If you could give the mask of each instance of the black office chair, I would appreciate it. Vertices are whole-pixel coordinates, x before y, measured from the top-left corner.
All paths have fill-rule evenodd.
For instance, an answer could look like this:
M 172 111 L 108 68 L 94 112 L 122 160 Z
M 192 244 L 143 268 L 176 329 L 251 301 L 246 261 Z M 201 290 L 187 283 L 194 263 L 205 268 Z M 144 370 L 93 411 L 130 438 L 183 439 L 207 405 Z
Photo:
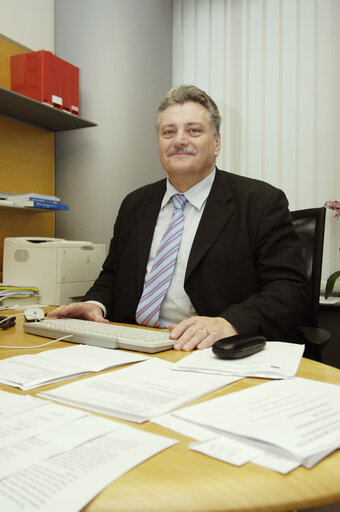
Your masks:
M 308 282 L 310 286 L 310 302 L 305 321 L 305 325 L 299 327 L 299 332 L 301 336 L 301 341 L 306 345 L 304 356 L 322 362 L 322 350 L 327 344 L 331 336 L 328 331 L 318 327 L 319 302 L 324 236 L 325 219 L 326 211 L 324 207 L 300 210 L 291 212 L 296 232 L 302 242 L 303 254 L 306 261 Z

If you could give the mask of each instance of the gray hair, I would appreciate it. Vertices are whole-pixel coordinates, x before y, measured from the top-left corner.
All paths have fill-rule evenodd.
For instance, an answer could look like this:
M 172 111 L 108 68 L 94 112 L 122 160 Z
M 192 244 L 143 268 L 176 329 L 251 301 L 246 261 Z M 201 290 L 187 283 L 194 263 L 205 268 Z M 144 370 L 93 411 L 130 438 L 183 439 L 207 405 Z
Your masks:
M 164 96 L 164 97 L 158 109 L 156 126 L 159 127 L 160 117 L 163 111 L 168 107 L 175 104 L 183 104 L 189 102 L 194 102 L 198 103 L 207 109 L 209 122 L 212 124 L 214 131 L 214 135 L 218 134 L 220 129 L 221 119 L 217 105 L 206 92 L 193 85 L 183 85 L 172 89 Z

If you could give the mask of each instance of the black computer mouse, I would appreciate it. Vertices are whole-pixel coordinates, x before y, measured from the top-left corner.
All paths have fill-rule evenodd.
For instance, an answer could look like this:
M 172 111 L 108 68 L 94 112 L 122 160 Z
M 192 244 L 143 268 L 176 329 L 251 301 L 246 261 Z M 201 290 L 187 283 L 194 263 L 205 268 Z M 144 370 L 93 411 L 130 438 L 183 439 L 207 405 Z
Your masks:
M 262 336 L 258 335 L 250 337 L 238 334 L 227 338 L 220 339 L 212 346 L 212 350 L 215 355 L 220 358 L 229 359 L 234 359 L 243 358 L 263 350 L 266 344 L 266 339 Z

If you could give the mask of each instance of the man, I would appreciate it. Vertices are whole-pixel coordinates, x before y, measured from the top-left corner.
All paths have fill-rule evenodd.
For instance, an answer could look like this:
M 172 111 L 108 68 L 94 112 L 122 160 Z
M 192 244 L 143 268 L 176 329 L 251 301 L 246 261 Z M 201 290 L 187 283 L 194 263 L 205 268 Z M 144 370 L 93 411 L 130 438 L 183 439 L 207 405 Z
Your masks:
M 84 302 L 61 306 L 48 315 L 52 317 L 77 317 L 100 322 L 110 321 L 168 327 L 176 350 L 206 349 L 219 339 L 239 333 L 247 335 L 261 334 L 271 340 L 294 340 L 297 325 L 302 321 L 307 292 L 304 264 L 298 240 L 292 224 L 287 201 L 283 192 L 265 183 L 218 170 L 215 166 L 220 149 L 220 116 L 216 105 L 207 94 L 194 86 L 181 86 L 168 92 L 158 110 L 157 127 L 160 161 L 169 178 L 143 187 L 129 194 L 120 207 L 109 252 L 99 277 L 84 298 Z M 162 235 L 171 221 L 173 210 L 176 217 L 169 233 L 173 261 L 167 266 L 165 278 L 160 285 L 155 281 L 163 271 L 164 259 L 156 252 L 163 242 Z M 178 230 L 172 235 L 172 229 Z

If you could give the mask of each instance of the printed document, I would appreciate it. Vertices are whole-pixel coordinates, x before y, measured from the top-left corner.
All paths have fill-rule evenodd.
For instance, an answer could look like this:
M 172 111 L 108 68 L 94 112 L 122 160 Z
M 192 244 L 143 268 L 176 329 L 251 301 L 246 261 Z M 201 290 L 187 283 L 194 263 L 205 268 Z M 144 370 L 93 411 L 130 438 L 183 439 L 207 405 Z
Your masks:
M 217 435 L 208 428 L 199 425 L 178 417 L 171 413 L 167 413 L 153 418 L 152 418 L 151 422 L 159 425 L 179 433 L 185 436 L 189 437 L 198 441 L 204 441 L 209 440 Z
M 199 397 L 211 392 L 239 379 L 235 376 L 205 375 L 189 372 L 173 372 L 174 363 L 168 362 L 155 357 L 135 365 L 119 370 L 84 379 L 39 394 L 39 396 L 131 421 L 141 423 L 151 418 L 165 413 Z
M 198 441 L 198 442 L 189 444 L 189 449 L 233 465 L 240 466 L 248 462 L 251 462 L 275 471 L 285 474 L 291 471 L 300 465 L 296 460 L 289 456 L 276 453 L 269 453 L 260 443 L 253 440 L 242 438 L 242 440 L 236 436 L 222 432 L 217 433 L 215 430 L 199 425 L 178 417 L 173 413 L 169 413 L 159 417 L 153 418 L 152 422 L 177 432 Z
M 0 449 L 0 459 L 2 463 L 0 467 L 0 480 L 5 477 L 22 470 L 53 456 L 59 453 L 67 451 L 83 443 L 117 429 L 121 426 L 119 423 L 89 414 L 86 415 L 35 436 L 14 443 Z
M 268 454 L 281 456 L 292 460 L 308 468 L 312 466 L 328 454 L 340 447 L 340 386 L 299 378 L 271 381 L 257 386 L 230 394 L 174 412 L 174 416 L 178 417 L 210 429 L 216 434 L 232 434 L 238 441 L 252 444 L 256 447 L 260 447 Z
M 46 404 L 46 402 L 34 397 L 27 395 L 22 395 L 11 393 L 4 391 L 0 390 L 0 421 L 1 421 L 15 415 Z
M 192 443 L 189 445 L 190 449 L 204 454 L 225 462 L 238 466 L 240 466 L 251 460 L 261 453 L 261 449 L 251 446 L 232 438 L 231 439 L 226 436 L 218 436 L 199 443 Z
M 0 361 L 0 381 L 4 384 L 26 390 L 45 385 L 65 379 L 85 374 L 149 359 L 149 356 L 144 355 L 117 349 L 115 350 L 86 345 L 77 345 L 75 346 L 44 351 L 37 354 L 28 354 L 17 356 Z
M 219 358 L 212 352 L 212 348 L 196 351 L 181 360 L 175 364 L 174 369 L 179 370 L 200 372 L 224 375 L 237 375 L 243 377 L 255 377 L 275 379 L 289 378 L 295 376 L 300 364 L 304 349 L 304 345 L 281 342 L 267 342 L 265 348 L 261 351 L 245 358 L 228 360 Z
M 87 413 L 76 409 L 68 408 L 41 400 L 43 405 L 5 419 L 0 422 L 0 448 L 8 446 L 16 442 L 32 437 L 80 417 Z
M 178 441 L 120 424 L 118 428 L 106 434 L 98 436 L 71 449 L 60 453 L 0 480 L 0 501 L 2 510 L 8 512 L 78 512 L 101 491 L 112 482 L 125 473 L 149 458 L 177 443 Z
M 297 468 L 300 464 L 296 460 L 289 456 L 276 453 L 270 453 L 268 450 L 266 451 L 254 442 L 239 440 L 234 436 L 224 434 L 203 442 L 193 443 L 189 444 L 189 449 L 233 465 L 240 466 L 248 462 L 251 462 L 266 468 L 285 474 Z

